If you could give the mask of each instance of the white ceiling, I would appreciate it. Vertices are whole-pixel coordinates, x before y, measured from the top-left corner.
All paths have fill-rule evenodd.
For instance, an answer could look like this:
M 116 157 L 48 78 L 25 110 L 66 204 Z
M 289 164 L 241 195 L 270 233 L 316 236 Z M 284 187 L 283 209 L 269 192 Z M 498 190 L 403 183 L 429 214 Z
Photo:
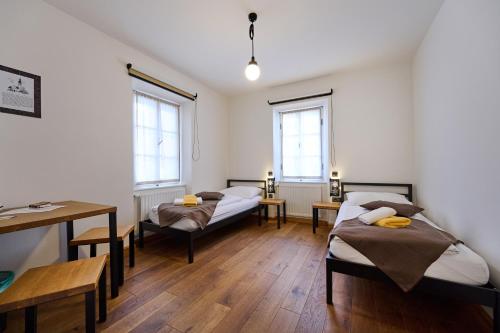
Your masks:
M 137 49 L 201 81 L 225 94 L 232 95 L 259 88 L 291 82 L 328 74 L 334 72 L 410 56 L 413 54 L 444 0 L 142 0 L 44 0 L 56 7 Z M 257 12 L 258 18 L 255 24 L 255 55 L 263 73 L 256 83 L 245 80 L 244 69 L 250 58 L 251 46 L 248 34 L 249 23 L 247 16 L 250 11 Z

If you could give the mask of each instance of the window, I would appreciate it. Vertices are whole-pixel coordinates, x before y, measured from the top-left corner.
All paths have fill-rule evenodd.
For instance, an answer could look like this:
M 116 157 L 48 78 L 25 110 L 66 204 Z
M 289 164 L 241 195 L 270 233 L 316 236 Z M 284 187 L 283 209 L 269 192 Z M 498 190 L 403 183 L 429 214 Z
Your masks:
M 303 103 L 291 105 L 286 105 L 274 110 L 274 153 L 275 165 L 274 169 L 278 179 L 281 181 L 315 182 L 324 181 L 327 177 L 325 170 L 328 163 L 328 126 L 322 124 L 327 124 L 327 108 L 325 103 L 315 102 L 317 103 Z
M 135 91 L 134 94 L 134 165 L 135 181 L 136 185 L 144 184 L 168 182 L 180 182 L 180 136 L 179 105 Z

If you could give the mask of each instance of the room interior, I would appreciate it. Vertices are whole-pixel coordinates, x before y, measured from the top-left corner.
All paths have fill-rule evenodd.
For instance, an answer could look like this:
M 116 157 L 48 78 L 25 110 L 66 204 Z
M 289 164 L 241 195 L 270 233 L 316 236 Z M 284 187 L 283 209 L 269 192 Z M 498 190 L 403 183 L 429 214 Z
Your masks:
M 500 264 L 495 192 L 500 186 L 499 116 L 500 104 L 500 3 L 495 0 L 367 0 L 215 1 L 24 0 L 0 2 L 0 156 L 0 332 L 94 332 L 500 332 Z M 348 237 L 351 218 L 364 230 L 393 234 L 378 251 L 364 247 Z M 428 253 L 426 265 L 405 251 L 404 239 L 425 252 L 441 243 L 436 253 Z M 439 239 L 431 245 L 429 233 L 419 242 L 404 235 L 421 225 Z M 396 271 L 374 252 L 396 253 L 403 265 Z M 392 211 L 368 223 L 361 216 L 386 208 Z M 406 274 L 424 264 L 411 283 Z M 405 215 L 400 205 L 423 209 Z M 395 227 L 382 227 L 386 218 L 394 218 Z M 386 204 L 372 208 L 363 207 L 378 200 Z

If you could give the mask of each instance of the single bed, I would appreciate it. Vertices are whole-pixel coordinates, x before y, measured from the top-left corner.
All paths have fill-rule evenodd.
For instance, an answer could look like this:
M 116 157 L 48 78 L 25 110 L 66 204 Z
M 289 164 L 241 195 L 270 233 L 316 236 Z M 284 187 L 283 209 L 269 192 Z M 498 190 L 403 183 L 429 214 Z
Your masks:
M 414 291 L 424 291 L 446 296 L 453 297 L 466 302 L 476 303 L 492 307 L 494 311 L 494 332 L 500 332 L 500 293 L 489 281 L 489 271 L 485 260 L 464 244 L 458 244 L 454 247 L 449 249 L 425 271 L 424 278 L 415 286 Z M 394 284 L 392 280 L 374 265 L 369 259 L 336 236 L 330 241 L 328 253 L 326 257 L 327 303 L 333 305 L 332 294 L 332 273 L 336 272 L 368 279 L 379 280 Z M 412 199 L 412 184 L 361 183 L 345 182 L 341 184 L 341 197 L 343 202 L 339 211 L 335 224 L 336 226 L 343 221 L 355 218 L 361 214 L 368 211 L 357 204 L 348 200 L 344 200 L 347 193 L 346 187 L 351 188 L 362 187 L 379 191 L 383 188 L 400 188 L 398 193 L 405 196 L 411 203 Z M 421 220 L 439 229 L 440 228 L 422 214 L 418 213 L 413 218 Z M 403 194 L 400 189 L 404 189 Z
M 186 241 L 188 253 L 188 263 L 194 262 L 194 241 L 199 238 L 211 232 L 241 220 L 255 212 L 259 212 L 259 201 L 267 195 L 266 184 L 266 180 L 249 180 L 229 179 L 227 182 L 227 188 L 239 185 L 254 185 L 262 190 L 262 193 L 249 198 L 245 198 L 234 195 L 226 194 L 218 204 L 210 220 L 204 229 L 199 228 L 196 222 L 185 218 L 167 227 L 160 227 L 158 213 L 158 205 L 152 207 L 149 213 L 149 219 L 144 221 L 139 222 L 139 248 L 144 246 L 144 230 L 173 236 Z

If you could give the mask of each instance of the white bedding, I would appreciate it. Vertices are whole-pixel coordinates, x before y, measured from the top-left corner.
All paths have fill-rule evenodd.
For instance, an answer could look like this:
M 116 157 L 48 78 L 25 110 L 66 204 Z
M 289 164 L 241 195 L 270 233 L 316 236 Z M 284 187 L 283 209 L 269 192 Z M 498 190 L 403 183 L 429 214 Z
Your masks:
M 259 195 L 253 197 L 249 199 L 227 194 L 218 203 L 213 215 L 208 224 L 212 224 L 249 209 L 257 206 L 262 197 Z M 191 219 L 183 219 L 169 226 L 172 228 L 188 231 L 192 231 L 198 229 L 198 225 Z M 158 205 L 152 207 L 149 213 L 149 218 L 154 224 L 159 224 L 158 211 Z
M 487 283 L 489 278 L 489 271 L 485 260 L 463 244 L 459 244 L 455 247 L 451 247 L 436 261 L 425 271 L 425 276 L 449 281 L 472 285 L 482 285 Z M 330 252 L 338 258 L 356 263 L 375 266 L 370 260 L 336 236 L 330 243 Z M 368 210 L 359 206 L 350 204 L 347 200 L 341 206 L 335 224 L 336 226 L 343 221 L 355 218 L 361 214 L 368 212 Z M 441 229 L 420 213 L 411 217 L 424 221 L 437 228 Z

